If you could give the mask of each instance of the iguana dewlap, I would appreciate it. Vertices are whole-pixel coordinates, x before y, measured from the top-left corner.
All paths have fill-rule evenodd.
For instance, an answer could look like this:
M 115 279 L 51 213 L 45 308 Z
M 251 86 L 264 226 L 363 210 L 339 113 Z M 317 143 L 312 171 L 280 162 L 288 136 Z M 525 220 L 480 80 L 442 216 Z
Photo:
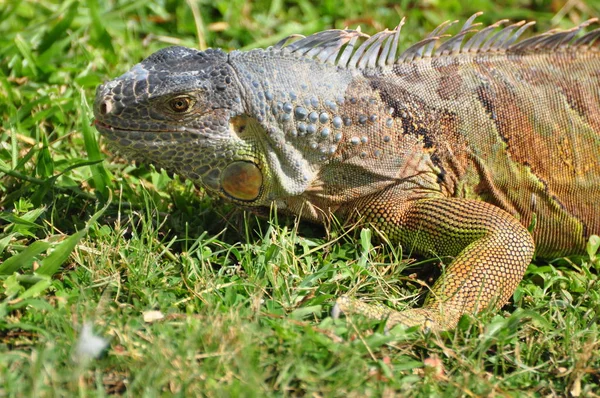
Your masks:
M 288 44 L 287 39 L 273 47 L 245 52 L 199 51 L 179 46 L 160 50 L 118 78 L 98 87 L 94 107 L 97 128 L 125 157 L 155 164 L 194 181 L 205 189 L 245 207 L 266 208 L 275 203 L 278 209 L 321 223 L 333 216 L 378 229 L 409 252 L 454 258 L 430 291 L 424 307 L 396 313 L 343 297 L 338 300 L 339 309 L 388 319 L 388 325 L 399 323 L 443 329 L 455 327 L 460 315 L 503 306 L 517 287 L 536 249 L 538 256 L 552 257 L 581 253 L 589 236 L 600 232 L 600 30 L 582 32 L 593 20 L 567 31 L 555 31 L 519 41 L 519 37 L 530 24 L 522 22 L 499 28 L 506 20 L 476 31 L 472 16 L 454 37 L 439 40 L 451 24 L 443 24 L 425 39 L 399 52 L 400 27 L 369 37 L 355 30 L 327 30 Z M 525 227 L 535 224 L 531 235 Z

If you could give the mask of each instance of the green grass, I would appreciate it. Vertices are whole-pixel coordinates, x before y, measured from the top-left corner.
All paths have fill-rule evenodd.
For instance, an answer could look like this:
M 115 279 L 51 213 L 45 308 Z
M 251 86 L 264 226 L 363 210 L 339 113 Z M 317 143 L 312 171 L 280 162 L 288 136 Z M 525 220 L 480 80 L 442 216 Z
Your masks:
M 0 396 L 100 396 L 110 394 L 138 395 L 221 396 L 305 395 L 310 396 L 547 396 L 597 396 L 600 389 L 599 277 L 600 261 L 593 253 L 579 259 L 538 262 L 530 267 L 511 304 L 499 313 L 463 318 L 457 330 L 436 334 L 397 330 L 385 335 L 380 325 L 355 317 L 334 321 L 328 315 L 335 297 L 347 293 L 400 308 L 417 305 L 422 285 L 410 274 L 429 275 L 402 257 L 399 247 L 372 244 L 367 231 L 326 230 L 280 218 L 260 219 L 205 196 L 188 183 L 174 181 L 148 167 L 136 167 L 111 157 L 93 127 L 90 107 L 96 85 L 118 75 L 154 51 L 171 44 L 220 47 L 228 50 L 270 45 L 291 33 L 307 34 L 326 28 L 360 24 L 367 33 L 393 26 L 406 14 L 405 43 L 413 43 L 445 19 L 464 19 L 480 9 L 486 12 L 480 21 L 488 23 L 501 18 L 539 20 L 536 29 L 565 28 L 600 13 L 599 5 L 571 2 L 513 0 L 498 4 L 489 0 L 474 0 L 464 7 L 458 0 L 422 2 L 371 0 L 341 6 L 339 1 L 327 0 L 319 4 L 306 1 L 203 1 L 191 8 L 185 1 L 7 1 L 0 3 L 0 262 Z M 84 324 L 110 342 L 101 358 L 88 358 L 76 347 Z

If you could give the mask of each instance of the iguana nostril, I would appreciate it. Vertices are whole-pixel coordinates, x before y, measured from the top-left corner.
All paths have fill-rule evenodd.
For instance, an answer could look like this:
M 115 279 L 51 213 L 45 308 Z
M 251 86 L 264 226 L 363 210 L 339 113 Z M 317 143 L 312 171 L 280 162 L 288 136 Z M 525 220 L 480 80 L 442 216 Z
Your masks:
M 110 112 L 112 108 L 112 103 L 109 101 L 103 101 L 100 105 L 100 114 L 104 116 Z

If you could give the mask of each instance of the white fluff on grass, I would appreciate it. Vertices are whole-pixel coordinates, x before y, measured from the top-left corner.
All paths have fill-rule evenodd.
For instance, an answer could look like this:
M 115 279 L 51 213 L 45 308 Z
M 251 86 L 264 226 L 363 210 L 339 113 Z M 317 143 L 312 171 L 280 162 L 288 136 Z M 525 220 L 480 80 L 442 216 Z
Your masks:
M 75 359 L 80 362 L 85 362 L 99 357 L 110 342 L 106 339 L 94 334 L 92 328 L 92 323 L 86 321 L 82 328 L 77 343 L 75 354 Z

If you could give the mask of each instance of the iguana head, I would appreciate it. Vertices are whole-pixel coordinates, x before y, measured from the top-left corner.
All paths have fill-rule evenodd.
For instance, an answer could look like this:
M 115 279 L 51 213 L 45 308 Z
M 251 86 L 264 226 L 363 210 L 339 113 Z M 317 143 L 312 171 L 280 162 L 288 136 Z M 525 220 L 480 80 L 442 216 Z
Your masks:
M 183 47 L 170 47 L 155 53 L 123 75 L 100 86 L 97 90 L 94 106 L 95 126 L 126 158 L 154 164 L 190 179 L 213 192 L 240 202 L 264 201 L 261 195 L 266 192 L 263 186 L 264 161 L 252 133 L 245 131 L 248 125 L 242 106 L 242 89 L 234 71 L 228 63 L 228 55 L 219 50 L 199 51 Z

